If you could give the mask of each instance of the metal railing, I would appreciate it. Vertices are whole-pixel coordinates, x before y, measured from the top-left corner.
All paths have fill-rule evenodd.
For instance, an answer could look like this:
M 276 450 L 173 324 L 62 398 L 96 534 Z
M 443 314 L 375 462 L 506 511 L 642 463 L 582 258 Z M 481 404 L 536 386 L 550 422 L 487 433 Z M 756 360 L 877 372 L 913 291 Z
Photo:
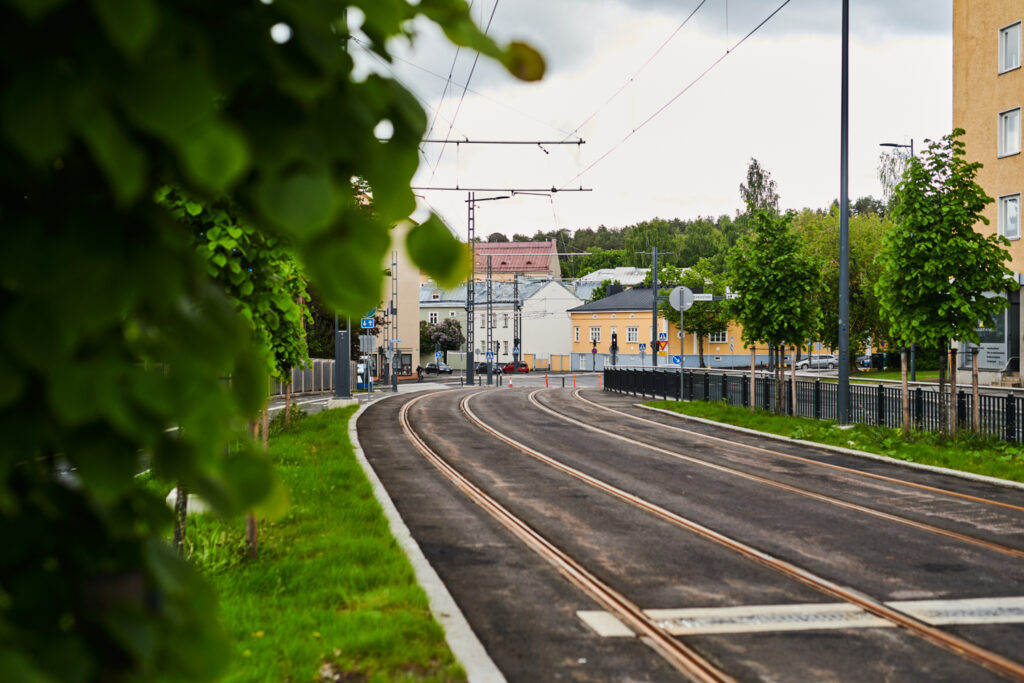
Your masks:
M 749 407 L 751 398 L 749 373 L 729 373 L 707 370 L 665 370 L 604 368 L 603 383 L 605 390 L 645 397 L 680 400 L 726 401 L 729 405 Z M 850 385 L 850 419 L 852 423 L 902 428 L 902 388 L 880 383 L 876 386 L 857 384 Z M 980 393 L 978 400 L 980 417 L 979 432 L 1014 443 L 1024 442 L 1024 431 L 1021 416 L 1024 409 L 1024 397 L 1007 392 L 1003 394 Z M 798 378 L 796 385 L 796 416 L 830 420 L 838 419 L 838 383 Z M 939 431 L 943 402 L 938 391 L 917 387 L 910 390 L 911 429 L 923 431 Z M 758 373 L 754 401 L 757 408 L 774 411 L 776 398 L 771 374 Z M 963 428 L 971 428 L 974 398 L 970 392 L 959 390 L 956 397 L 957 424 Z M 792 387 L 788 376 L 784 385 L 784 413 L 793 415 Z

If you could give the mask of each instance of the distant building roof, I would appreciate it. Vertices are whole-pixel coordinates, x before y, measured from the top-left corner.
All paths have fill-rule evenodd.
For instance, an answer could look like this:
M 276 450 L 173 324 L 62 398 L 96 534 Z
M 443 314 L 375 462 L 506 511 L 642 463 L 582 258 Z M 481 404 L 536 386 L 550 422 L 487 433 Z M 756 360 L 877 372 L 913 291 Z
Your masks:
M 645 280 L 650 269 L 646 268 L 624 267 L 618 267 L 614 268 L 606 268 L 593 271 L 579 278 L 579 282 L 592 282 L 599 283 L 605 280 L 617 281 L 626 286 L 635 286 L 640 284 Z
M 487 271 L 487 257 L 491 255 L 491 264 L 492 272 L 551 272 L 557 275 L 559 271 L 557 261 L 557 248 L 555 240 L 547 241 L 515 242 L 496 242 L 478 243 L 474 244 L 475 258 L 474 270 L 479 273 Z
M 653 299 L 653 288 L 631 288 L 610 296 L 570 309 L 569 312 L 595 312 L 622 311 L 648 311 L 652 309 Z
M 450 290 L 441 289 L 436 283 L 428 283 L 420 286 L 420 307 L 464 307 L 466 302 L 466 286 L 462 285 Z M 492 302 L 499 305 L 510 304 L 514 301 L 515 295 L 514 283 L 506 281 L 492 281 L 492 290 L 491 294 Z M 529 298 L 551 280 L 520 279 L 518 295 L 521 302 Z M 487 282 L 475 281 L 475 303 L 477 307 L 486 305 L 487 297 Z

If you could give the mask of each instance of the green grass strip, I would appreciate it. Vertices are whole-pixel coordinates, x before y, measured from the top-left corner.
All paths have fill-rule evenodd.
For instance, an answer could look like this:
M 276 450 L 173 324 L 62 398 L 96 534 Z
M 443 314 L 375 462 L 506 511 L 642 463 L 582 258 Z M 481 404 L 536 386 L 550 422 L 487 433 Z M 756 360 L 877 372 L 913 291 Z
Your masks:
M 288 431 L 271 437 L 270 452 L 278 473 L 290 493 L 290 507 L 279 521 L 259 521 L 259 558 L 252 562 L 244 557 L 244 520 L 223 521 L 210 516 L 190 517 L 186 548 L 192 560 L 213 582 L 219 595 L 222 618 L 234 644 L 233 668 L 226 681 L 312 681 L 316 680 L 375 681 L 464 681 L 465 673 L 448 648 L 441 627 L 431 616 L 425 594 L 416 582 L 412 568 L 390 532 L 385 517 L 355 456 L 346 431 L 355 406 L 306 416 L 299 414 Z
M 749 409 L 727 405 L 723 402 L 695 402 L 655 401 L 645 405 L 768 433 L 874 453 L 912 462 L 937 466 L 1004 479 L 1024 482 L 1024 447 L 967 431 L 960 431 L 955 439 L 944 439 L 936 433 L 911 431 L 908 440 L 903 441 L 900 430 L 886 427 L 857 425 L 841 430 L 834 421 L 779 415 L 761 410 L 752 413 Z

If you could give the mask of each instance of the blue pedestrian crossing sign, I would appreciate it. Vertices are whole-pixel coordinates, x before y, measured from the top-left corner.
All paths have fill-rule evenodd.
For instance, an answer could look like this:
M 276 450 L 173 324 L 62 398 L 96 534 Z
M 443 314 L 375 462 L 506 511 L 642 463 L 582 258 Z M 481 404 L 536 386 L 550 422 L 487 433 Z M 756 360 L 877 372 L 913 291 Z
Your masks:
M 438 351 L 436 352 L 435 353 L 435 358 L 439 360 L 442 358 L 442 352 Z
M 493 357 L 493 352 L 491 351 L 487 351 L 486 355 L 486 359 L 490 361 Z
M 646 350 L 647 346 L 645 343 L 640 343 L 639 346 L 639 350 L 642 352 Z
M 373 329 L 375 325 L 373 317 L 362 317 L 361 320 L 361 329 Z
M 658 334 L 658 341 L 667 341 L 668 337 L 667 333 L 663 332 Z
M 517 355 L 520 353 L 520 349 L 518 346 L 514 346 L 513 349 L 513 354 Z
M 672 363 L 676 365 L 680 365 L 682 360 L 680 355 L 673 355 L 672 358 Z

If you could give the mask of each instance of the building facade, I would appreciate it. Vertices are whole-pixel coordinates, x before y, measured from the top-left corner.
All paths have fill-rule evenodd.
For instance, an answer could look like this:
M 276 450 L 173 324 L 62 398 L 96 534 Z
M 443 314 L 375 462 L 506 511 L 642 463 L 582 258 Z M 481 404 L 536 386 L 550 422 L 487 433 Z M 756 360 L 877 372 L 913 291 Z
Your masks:
M 965 129 L 964 139 L 968 160 L 983 163 L 976 180 L 995 201 L 984 213 L 990 224 L 978 224 L 975 229 L 985 234 L 1000 233 L 1011 241 L 1009 267 L 1016 272 L 1019 282 L 1024 271 L 1024 243 L 1021 239 L 1021 201 L 1024 190 L 1024 157 L 1022 153 L 1022 108 L 1024 104 L 1024 70 L 1022 66 L 1022 22 L 1024 18 L 1024 0 L 953 0 L 953 126 Z M 1011 306 L 1002 318 L 983 328 L 980 360 L 982 367 L 991 370 L 1013 370 L 1020 355 L 1021 336 L 1019 293 L 1000 292 L 995 295 L 1010 297 Z

